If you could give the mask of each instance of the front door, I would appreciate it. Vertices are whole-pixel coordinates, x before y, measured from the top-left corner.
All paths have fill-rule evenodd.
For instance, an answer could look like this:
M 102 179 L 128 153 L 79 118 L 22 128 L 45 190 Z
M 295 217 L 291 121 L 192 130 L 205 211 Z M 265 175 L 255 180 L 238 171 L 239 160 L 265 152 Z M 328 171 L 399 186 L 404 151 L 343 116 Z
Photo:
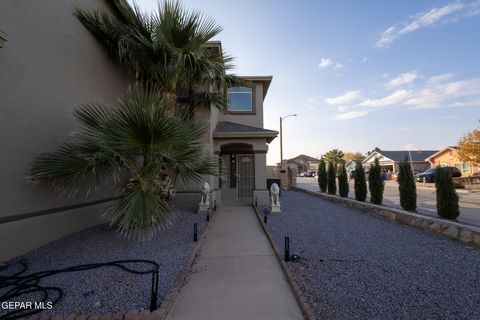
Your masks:
M 254 163 L 254 155 L 251 154 L 247 155 L 237 155 L 238 175 L 238 197 L 252 197 L 254 188 L 254 180 L 255 176 Z

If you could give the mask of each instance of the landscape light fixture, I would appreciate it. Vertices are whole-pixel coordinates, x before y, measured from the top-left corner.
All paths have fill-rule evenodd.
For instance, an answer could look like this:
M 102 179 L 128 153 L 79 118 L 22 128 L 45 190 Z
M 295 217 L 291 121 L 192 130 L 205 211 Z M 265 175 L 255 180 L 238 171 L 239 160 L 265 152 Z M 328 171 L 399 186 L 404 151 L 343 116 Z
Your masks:
M 3 48 L 5 45 L 6 40 L 7 42 L 7 36 L 4 32 L 0 31 L 0 48 Z
M 288 236 L 285 236 L 285 262 L 289 262 L 290 260 L 290 240 Z
M 197 224 L 198 223 L 194 223 L 194 241 L 197 242 L 198 240 Z

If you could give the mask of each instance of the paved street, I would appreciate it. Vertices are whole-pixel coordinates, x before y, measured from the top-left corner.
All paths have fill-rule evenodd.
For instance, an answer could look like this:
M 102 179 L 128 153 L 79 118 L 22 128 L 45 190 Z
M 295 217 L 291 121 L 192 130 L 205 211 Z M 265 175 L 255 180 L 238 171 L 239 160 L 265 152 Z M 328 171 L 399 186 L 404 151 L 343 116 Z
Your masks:
M 464 190 L 459 190 L 458 193 L 460 200 L 460 209 L 461 213 L 458 219 L 460 222 L 472 225 L 480 226 L 480 192 L 470 193 Z M 436 216 L 436 196 L 434 188 L 430 187 L 417 186 L 417 209 L 418 213 L 424 214 L 432 216 Z M 383 205 L 400 208 L 400 202 L 399 198 L 398 183 L 386 180 Z M 317 178 L 297 178 L 297 187 L 315 191 L 319 190 Z M 354 198 L 353 180 L 352 182 L 351 180 L 349 197 Z M 366 201 L 370 201 L 368 197 Z

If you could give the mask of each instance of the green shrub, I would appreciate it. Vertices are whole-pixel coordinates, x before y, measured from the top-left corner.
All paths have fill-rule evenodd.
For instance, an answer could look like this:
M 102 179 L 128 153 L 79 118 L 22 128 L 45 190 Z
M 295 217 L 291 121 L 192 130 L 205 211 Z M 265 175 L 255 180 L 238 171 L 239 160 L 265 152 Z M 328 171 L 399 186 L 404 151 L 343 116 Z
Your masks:
M 339 193 L 341 197 L 348 197 L 349 189 L 348 177 L 347 174 L 344 164 L 340 164 L 342 165 L 339 165 L 339 174 L 338 179 L 339 189 Z
M 375 162 L 371 166 L 369 176 L 369 183 L 370 199 L 371 203 L 375 204 L 380 205 L 382 204 L 384 188 L 384 182 L 381 177 L 381 169 L 378 158 L 375 158 Z
M 356 168 L 354 174 L 354 179 L 355 179 L 354 183 L 355 199 L 362 202 L 366 200 L 367 194 L 367 188 L 364 169 L 361 163 L 357 163 Z
M 328 167 L 327 176 L 328 176 L 327 183 L 328 181 L 327 185 L 328 193 L 331 194 L 335 195 L 336 193 L 336 176 L 335 167 L 333 163 L 331 162 L 328 163 Z
M 320 160 L 318 170 L 318 181 L 319 187 L 321 192 L 326 192 L 327 190 L 327 177 L 326 164 L 324 159 L 323 156 Z
M 416 211 L 416 202 L 417 198 L 416 191 L 416 186 L 415 181 L 411 167 L 407 159 L 406 159 L 400 163 L 399 168 L 399 174 L 398 178 L 400 199 L 400 204 L 403 209 L 409 211 Z
M 435 175 L 436 197 L 437 201 L 437 212 L 440 217 L 448 219 L 455 219 L 460 215 L 459 206 L 459 199 L 457 194 L 454 188 L 453 181 L 449 171 L 443 168 L 438 168 L 438 169 Z

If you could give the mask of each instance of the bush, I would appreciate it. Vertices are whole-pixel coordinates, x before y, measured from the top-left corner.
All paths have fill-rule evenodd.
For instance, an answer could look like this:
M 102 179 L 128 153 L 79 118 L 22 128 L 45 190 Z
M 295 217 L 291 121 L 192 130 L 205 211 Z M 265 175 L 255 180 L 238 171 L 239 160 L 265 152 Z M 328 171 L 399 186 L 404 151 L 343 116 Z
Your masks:
M 321 192 L 326 192 L 327 190 L 327 174 L 325 161 L 323 157 L 320 160 L 318 170 L 318 179 L 319 187 Z
M 443 168 L 439 168 L 436 173 L 435 178 L 436 193 L 437 205 L 437 212 L 440 217 L 448 219 L 455 219 L 460 215 L 459 206 L 459 199 L 457 194 L 454 188 L 453 181 L 449 171 Z
M 361 163 L 357 163 L 356 168 L 354 174 L 354 179 L 355 179 L 354 183 L 355 199 L 358 201 L 365 201 L 367 196 L 367 187 L 365 177 L 365 172 L 363 167 Z
M 346 170 L 344 165 L 342 163 L 339 167 L 339 174 L 338 179 L 339 189 L 339 193 L 341 197 L 348 197 L 349 189 L 348 178 Z
M 384 188 L 384 181 L 382 181 L 381 173 L 381 169 L 378 158 L 375 158 L 375 162 L 371 166 L 369 176 L 369 183 L 370 199 L 371 203 L 375 204 L 380 205 L 382 204 Z
M 336 193 L 336 174 L 334 164 L 331 162 L 329 162 L 328 166 L 327 177 L 328 175 L 327 183 L 328 181 L 327 185 L 328 193 L 331 194 L 335 195 Z
M 400 204 L 403 209 L 409 211 L 416 211 L 416 197 L 417 199 L 416 190 L 416 186 L 414 176 L 410 165 L 407 159 L 406 159 L 400 163 L 399 168 L 399 174 L 398 178 L 400 199 Z

